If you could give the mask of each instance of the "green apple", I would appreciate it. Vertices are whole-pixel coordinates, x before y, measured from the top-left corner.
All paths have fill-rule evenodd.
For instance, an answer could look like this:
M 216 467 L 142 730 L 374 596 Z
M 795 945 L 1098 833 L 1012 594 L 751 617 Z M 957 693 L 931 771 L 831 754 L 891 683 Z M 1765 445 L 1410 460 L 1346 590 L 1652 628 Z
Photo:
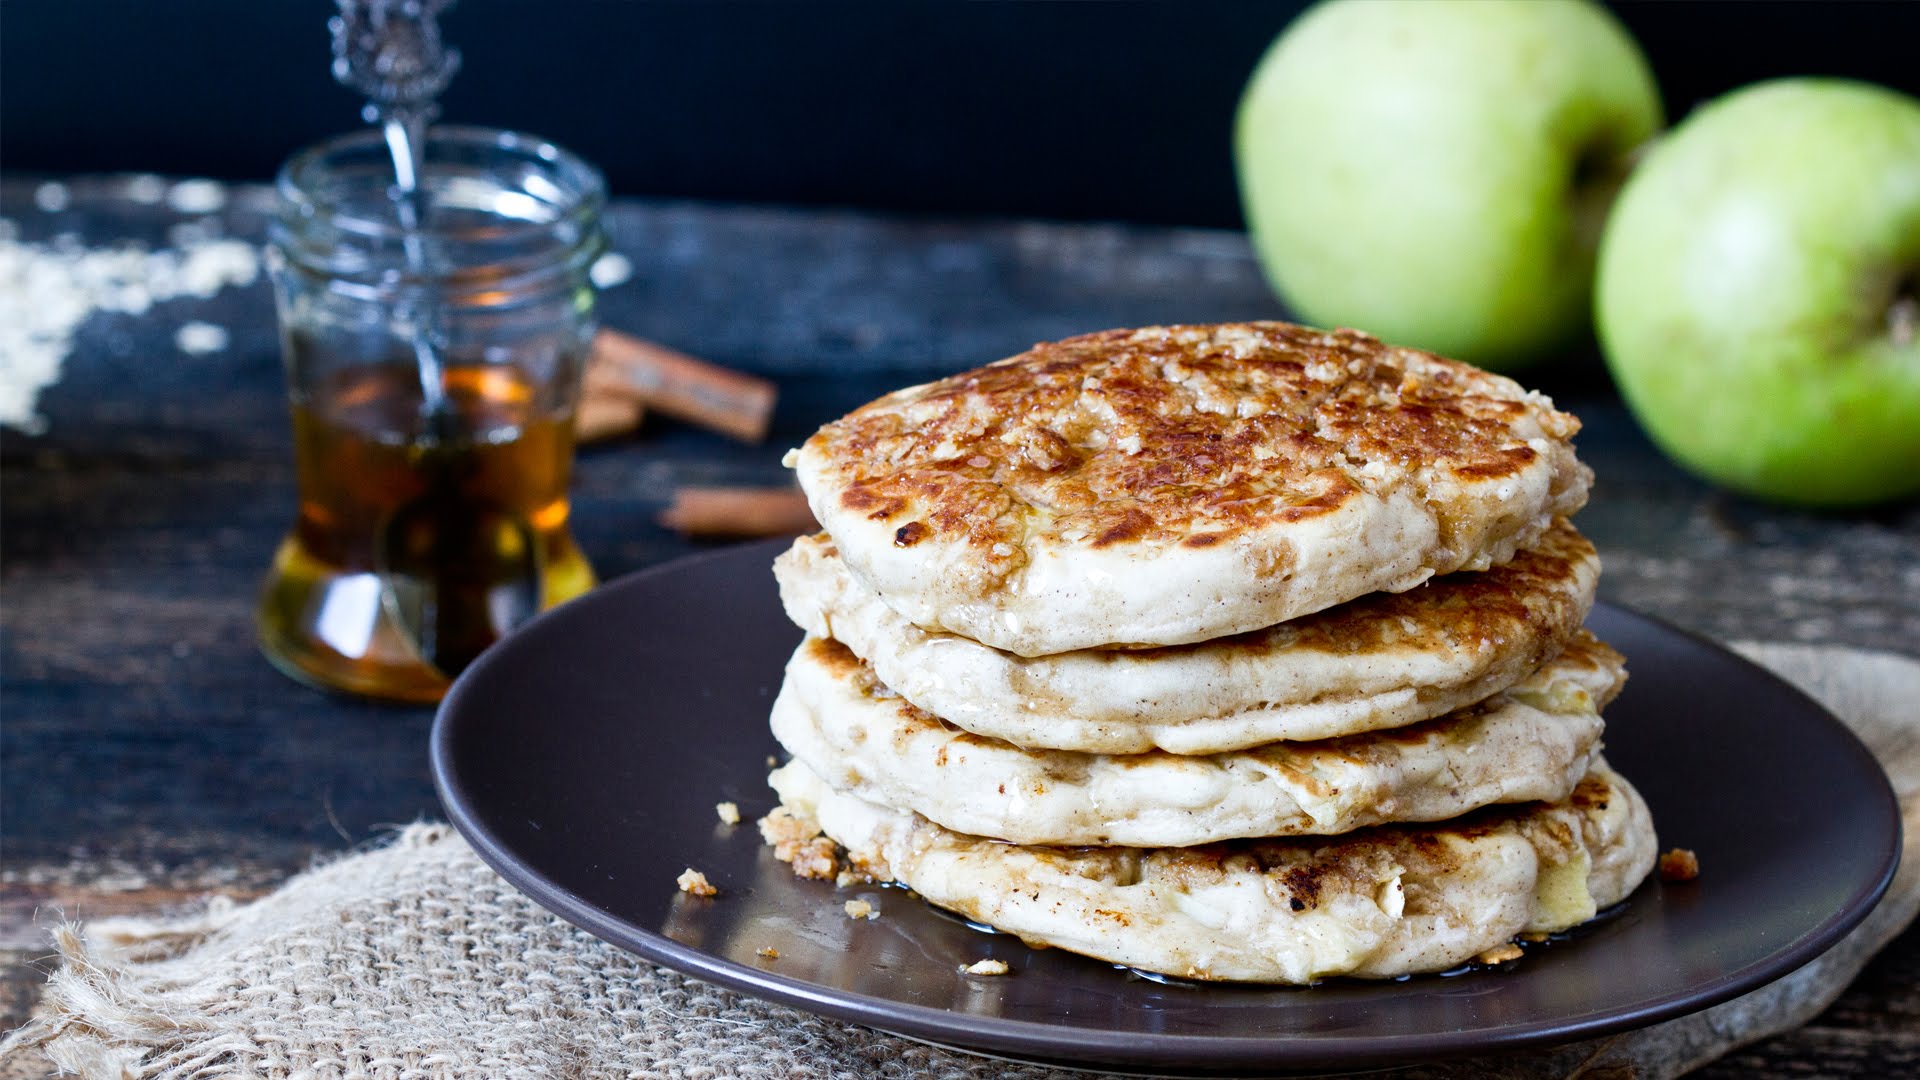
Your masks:
M 1656 443 L 1682 464 L 1729 488 L 1764 498 L 1812 506 L 1859 506 L 1920 492 L 1920 161 L 1920 101 L 1882 87 L 1836 80 L 1788 79 L 1748 87 L 1701 108 L 1652 151 L 1626 186 L 1602 239 L 1595 314 L 1608 364 L 1630 408 Z
M 1603 8 L 1577 0 L 1332 0 L 1302 14 L 1267 51 L 1242 95 L 1235 130 L 1235 156 L 1244 210 L 1263 269 L 1284 299 L 1310 323 L 1359 327 L 1384 338 L 1495 367 L 1515 368 L 1578 338 L 1589 325 L 1593 260 L 1602 222 L 1634 151 L 1663 125 L 1660 96 L 1645 59 L 1626 31 Z

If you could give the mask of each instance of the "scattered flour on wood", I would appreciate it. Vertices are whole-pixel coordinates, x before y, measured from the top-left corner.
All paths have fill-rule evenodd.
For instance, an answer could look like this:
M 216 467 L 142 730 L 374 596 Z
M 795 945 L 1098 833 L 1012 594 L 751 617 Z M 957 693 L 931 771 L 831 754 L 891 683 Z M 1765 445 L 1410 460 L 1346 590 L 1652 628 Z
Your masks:
M 35 434 L 45 431 L 46 419 L 36 411 L 40 393 L 58 382 L 77 329 L 95 312 L 141 315 L 156 303 L 183 297 L 208 298 L 227 286 L 251 286 L 260 276 L 261 260 L 257 247 L 238 240 L 207 237 L 173 248 L 153 250 L 134 244 L 89 249 L 66 235 L 49 244 L 19 242 L 16 223 L 0 220 L 0 424 Z M 186 353 L 210 352 L 225 346 L 226 330 L 205 323 L 187 324 L 175 341 Z
M 37 208 L 48 213 L 56 213 L 66 209 L 70 201 L 70 193 L 65 185 L 51 181 L 40 184 L 34 191 L 34 201 Z
M 169 207 L 182 214 L 203 214 L 215 212 L 225 205 L 227 198 L 225 186 L 209 179 L 188 179 L 174 184 L 167 193 L 166 200 Z
M 158 204 L 167 196 L 168 185 L 162 177 L 152 174 L 138 174 L 129 178 L 124 192 L 131 201 L 145 205 Z
M 229 342 L 229 334 L 225 327 L 196 320 L 184 324 L 176 330 L 174 340 L 179 350 L 190 355 L 200 355 L 224 350 Z

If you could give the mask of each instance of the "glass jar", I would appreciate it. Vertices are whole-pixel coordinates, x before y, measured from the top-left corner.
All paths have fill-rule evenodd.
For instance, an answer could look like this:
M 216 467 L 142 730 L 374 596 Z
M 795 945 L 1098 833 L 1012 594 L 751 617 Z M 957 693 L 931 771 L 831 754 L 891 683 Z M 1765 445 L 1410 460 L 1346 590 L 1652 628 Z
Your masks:
M 386 142 L 372 129 L 329 140 L 295 155 L 277 177 L 279 208 L 267 256 L 275 284 L 292 421 L 300 509 L 263 585 L 257 622 L 263 652 L 287 674 L 322 687 L 410 702 L 433 702 L 474 655 L 521 620 L 591 588 L 594 574 L 568 531 L 574 416 L 594 326 L 594 295 L 588 271 L 607 246 L 599 220 L 606 196 L 600 175 L 579 158 L 531 135 L 473 127 L 431 128 L 424 146 L 417 199 L 403 215 Z

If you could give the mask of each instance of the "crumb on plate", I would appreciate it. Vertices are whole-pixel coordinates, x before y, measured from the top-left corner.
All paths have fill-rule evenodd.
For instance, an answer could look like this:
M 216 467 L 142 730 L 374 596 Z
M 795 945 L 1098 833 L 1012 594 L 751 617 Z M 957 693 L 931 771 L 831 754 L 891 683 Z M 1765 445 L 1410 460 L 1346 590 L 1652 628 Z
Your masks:
M 711 897 L 718 894 L 718 889 L 712 885 L 703 873 L 692 868 L 687 868 L 679 876 L 676 882 L 680 891 L 696 896 Z
M 1518 945 L 1512 942 L 1507 942 L 1482 952 L 1476 958 L 1479 962 L 1490 965 L 1495 965 L 1519 959 L 1524 955 L 1523 949 Z
M 1693 881 L 1699 874 L 1699 863 L 1696 855 L 1691 849 L 1675 848 L 1661 854 L 1658 863 L 1658 873 L 1663 880 L 1677 882 Z
M 869 901 L 856 899 L 846 901 L 844 905 L 845 912 L 848 917 L 854 919 L 872 919 L 878 917 L 877 909 Z
M 965 967 L 964 971 L 969 974 L 980 976 L 995 976 L 1007 974 L 1009 969 L 1005 961 L 997 959 L 983 959 Z
M 757 950 L 756 955 L 763 958 L 771 960 L 779 960 L 780 954 L 776 948 L 771 947 L 763 947 Z
M 759 821 L 759 829 L 766 842 L 773 847 L 776 859 L 790 864 L 796 877 L 831 881 L 842 871 L 834 842 L 820 833 L 817 823 L 793 813 L 786 806 L 778 806 Z
M 737 804 L 731 801 L 724 801 L 715 805 L 716 812 L 721 822 L 728 825 L 738 825 L 742 819 Z

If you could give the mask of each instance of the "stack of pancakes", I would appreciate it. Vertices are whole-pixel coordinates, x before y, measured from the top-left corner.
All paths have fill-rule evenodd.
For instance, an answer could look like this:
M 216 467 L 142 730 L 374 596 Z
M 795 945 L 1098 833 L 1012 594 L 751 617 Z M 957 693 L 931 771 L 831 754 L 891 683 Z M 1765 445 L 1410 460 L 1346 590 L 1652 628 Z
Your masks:
M 1260 323 L 1114 331 L 1040 345 L 1016 358 L 881 398 L 824 427 L 789 458 L 826 533 L 801 539 L 775 563 L 786 612 L 806 631 L 772 711 L 773 732 L 793 758 L 770 778 L 783 802 L 762 828 L 798 871 L 902 882 L 932 903 L 1027 939 L 1150 971 L 1195 978 L 1303 983 L 1334 974 L 1390 977 L 1510 954 L 1512 941 L 1568 929 L 1628 895 L 1653 866 L 1655 838 L 1641 798 L 1600 759 L 1601 710 L 1625 681 L 1621 657 L 1582 629 L 1599 573 L 1595 552 L 1566 519 L 1584 504 L 1591 476 L 1569 445 L 1579 423 L 1503 377 L 1353 333 Z

